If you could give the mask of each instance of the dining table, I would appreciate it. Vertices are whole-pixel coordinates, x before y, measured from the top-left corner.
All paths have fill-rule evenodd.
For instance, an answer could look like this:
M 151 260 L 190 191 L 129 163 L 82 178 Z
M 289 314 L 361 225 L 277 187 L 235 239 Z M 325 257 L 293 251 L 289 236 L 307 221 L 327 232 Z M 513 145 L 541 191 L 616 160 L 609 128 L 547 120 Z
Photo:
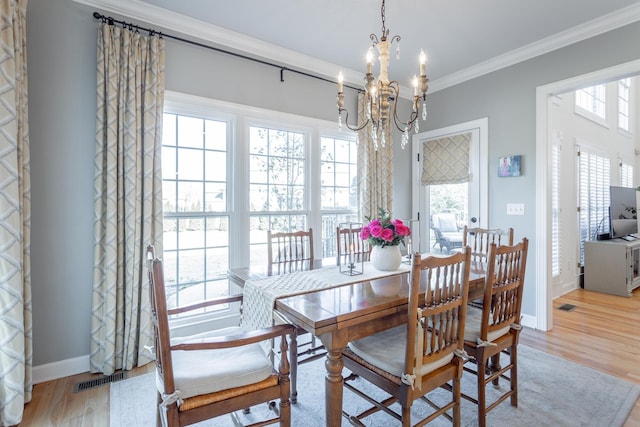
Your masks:
M 297 293 L 275 299 L 273 309 L 276 314 L 280 314 L 290 322 L 316 336 L 323 344 L 327 352 L 325 364 L 326 373 L 325 382 L 325 418 L 326 426 L 340 426 L 342 417 L 343 383 L 342 371 L 344 366 L 342 352 L 349 342 L 404 324 L 407 320 L 409 285 L 409 270 L 405 264 L 398 272 L 392 272 L 372 279 L 353 277 L 346 284 Z M 229 278 L 242 288 L 247 281 L 265 277 L 261 271 L 244 268 L 228 270 Z M 470 273 L 469 292 L 469 301 L 483 298 L 485 277 L 480 271 Z M 329 262 L 315 264 L 315 275 L 321 274 L 324 268 L 330 269 Z

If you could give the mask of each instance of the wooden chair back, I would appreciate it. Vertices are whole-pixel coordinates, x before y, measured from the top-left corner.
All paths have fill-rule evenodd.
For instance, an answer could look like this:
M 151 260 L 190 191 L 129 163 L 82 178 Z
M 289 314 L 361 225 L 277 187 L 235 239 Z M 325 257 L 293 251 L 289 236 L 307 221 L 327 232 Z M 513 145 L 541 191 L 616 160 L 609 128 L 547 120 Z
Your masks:
M 407 341 L 405 363 L 405 372 L 419 373 L 422 366 L 435 362 L 445 357 L 451 357 L 456 350 L 462 351 L 464 343 L 464 332 L 468 294 L 470 266 L 470 250 L 467 246 L 462 251 L 446 257 L 423 257 L 418 253 L 413 254 L 409 296 L 408 319 L 415 319 L 407 323 Z M 423 378 L 415 378 L 416 384 L 423 384 Z M 420 302 L 423 295 L 424 301 Z
M 166 395 L 175 393 L 175 386 L 172 368 L 172 361 L 170 347 L 170 332 L 168 320 L 168 312 L 164 281 L 164 273 L 162 263 L 155 255 L 155 251 L 153 247 L 149 246 L 147 252 L 147 260 L 149 265 L 148 274 L 151 310 L 154 333 L 154 348 L 156 359 L 156 368 L 163 382 Z
M 357 263 L 369 261 L 370 257 L 371 247 L 368 242 L 360 238 L 360 233 L 363 228 L 348 229 L 336 227 L 337 251 L 337 266 L 348 264 L 349 260 L 349 255 L 351 252 L 352 262 Z
M 493 243 L 498 246 L 503 245 L 513 245 L 514 233 L 513 227 L 505 231 L 501 229 L 469 228 L 465 225 L 463 232 L 463 246 L 471 246 L 471 251 L 472 261 L 486 261 L 488 254 L 490 245 Z
M 498 246 L 494 243 L 490 244 L 487 268 L 480 336 L 482 340 L 487 341 L 490 333 L 508 328 L 514 324 L 520 325 L 521 309 L 528 248 L 528 239 L 524 238 L 520 243 L 510 246 L 504 245 Z
M 313 231 L 310 227 L 308 231 L 284 232 L 273 232 L 268 229 L 268 275 L 285 273 L 312 269 L 314 257 Z

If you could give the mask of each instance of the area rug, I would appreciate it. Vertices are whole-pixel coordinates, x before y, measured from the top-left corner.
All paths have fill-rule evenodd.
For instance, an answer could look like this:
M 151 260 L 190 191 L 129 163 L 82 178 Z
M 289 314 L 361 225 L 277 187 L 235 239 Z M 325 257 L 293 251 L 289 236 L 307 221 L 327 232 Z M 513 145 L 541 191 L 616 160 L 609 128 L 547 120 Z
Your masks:
M 623 425 L 640 394 L 640 386 L 523 345 L 519 345 L 519 399 L 517 408 L 510 406 L 508 399 L 488 414 L 487 425 L 494 427 L 529 426 L 533 427 L 546 426 L 586 427 L 619 426 Z M 153 427 L 155 422 L 155 389 L 153 374 L 148 374 L 110 384 L 110 427 Z M 298 375 L 298 403 L 292 406 L 292 427 L 321 427 L 325 425 L 324 402 L 324 358 L 301 366 Z M 352 414 L 367 407 L 368 403 L 348 390 L 344 390 L 343 408 Z M 462 399 L 462 426 L 477 426 L 477 410 L 474 404 Z M 366 425 L 385 427 L 399 423 L 384 412 L 366 418 Z M 245 424 L 258 420 L 268 412 L 266 404 L 252 408 L 249 415 L 238 414 Z M 199 427 L 234 427 L 231 416 L 224 416 L 195 425 Z M 463 376 L 463 392 L 476 395 L 475 377 L 466 372 Z M 358 378 L 359 385 L 375 397 L 384 396 L 383 392 Z M 416 402 L 411 410 L 417 417 L 429 411 L 429 407 L 421 402 Z M 429 426 L 451 426 L 450 422 L 440 417 Z M 428 396 L 435 401 L 444 396 L 444 390 L 436 390 Z M 486 389 L 489 395 L 496 392 L 491 386 Z M 350 425 L 343 417 L 342 426 Z M 506 381 L 500 387 L 507 387 Z

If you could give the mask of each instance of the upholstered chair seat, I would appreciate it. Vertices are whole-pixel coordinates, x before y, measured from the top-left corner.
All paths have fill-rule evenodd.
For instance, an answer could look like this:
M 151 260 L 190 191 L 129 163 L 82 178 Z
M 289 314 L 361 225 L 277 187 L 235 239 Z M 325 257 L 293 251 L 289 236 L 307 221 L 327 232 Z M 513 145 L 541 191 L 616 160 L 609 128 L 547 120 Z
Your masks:
M 467 314 L 465 328 L 464 340 L 477 343 L 479 338 L 481 338 L 482 309 L 471 305 L 469 305 L 467 309 Z M 488 337 L 487 341 L 493 341 L 509 332 L 511 325 L 507 325 L 502 328 L 488 333 Z
M 406 348 L 406 327 L 402 325 L 361 339 L 348 344 L 348 349 L 366 362 L 400 378 L 403 374 Z M 455 353 L 448 353 L 443 357 L 431 363 L 422 365 L 421 375 L 425 375 L 451 362 Z
M 175 387 L 180 393 L 181 398 L 185 399 L 193 396 L 206 394 L 259 382 L 268 378 L 273 373 L 273 366 L 260 344 L 255 343 L 247 346 L 208 350 L 175 350 L 171 351 Z M 209 338 L 236 335 L 244 333 L 243 329 L 239 327 L 231 327 L 191 336 L 171 339 L 171 345 L 203 343 Z M 164 393 L 160 375 L 157 375 L 157 383 L 159 392 Z

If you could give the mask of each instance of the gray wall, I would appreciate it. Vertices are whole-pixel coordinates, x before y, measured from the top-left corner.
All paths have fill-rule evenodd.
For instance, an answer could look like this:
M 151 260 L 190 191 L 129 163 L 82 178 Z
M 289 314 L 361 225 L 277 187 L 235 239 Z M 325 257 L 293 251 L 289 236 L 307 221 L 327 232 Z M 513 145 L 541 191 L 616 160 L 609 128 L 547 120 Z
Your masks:
M 530 241 L 527 273 L 523 306 L 523 314 L 536 316 L 535 291 L 539 269 L 535 265 L 536 240 L 535 217 L 536 206 L 535 169 L 536 87 L 559 81 L 640 58 L 640 52 L 630 41 L 640 39 L 640 23 L 636 23 L 596 37 L 432 94 L 429 98 L 429 119 L 427 125 L 430 130 L 483 117 L 489 117 L 489 202 L 489 227 L 514 227 L 516 241 L 526 236 Z M 512 154 L 523 154 L 521 177 L 497 178 L 498 157 Z M 506 203 L 523 203 L 525 207 L 525 216 L 506 216 Z
M 27 38 L 32 190 L 32 227 L 31 242 L 34 354 L 34 366 L 89 354 L 89 336 L 91 312 L 93 229 L 93 161 L 96 113 L 96 26 L 88 10 L 69 1 L 30 0 L 27 11 Z
M 30 0 L 27 13 L 32 189 L 32 257 L 34 360 L 36 366 L 89 354 L 93 252 L 93 159 L 95 135 L 96 85 L 96 22 L 91 15 L 93 10 L 67 0 Z M 626 41 L 640 39 L 640 23 L 464 84 L 430 95 L 428 127 L 421 126 L 424 131 L 489 115 L 490 133 L 490 164 L 497 163 L 497 157 L 504 154 L 524 154 L 524 177 L 497 180 L 491 167 L 490 186 L 490 225 L 512 224 L 517 229 L 517 237 L 534 236 L 535 188 L 535 132 L 535 86 L 638 58 L 638 52 Z M 336 120 L 335 87 L 331 84 L 285 72 L 285 83 L 279 82 L 279 70 L 167 40 L 166 88 L 171 90 L 328 120 Z M 402 151 L 396 143 L 394 159 L 396 173 L 394 212 L 399 217 L 410 216 L 410 150 Z M 535 270 L 531 256 L 525 313 L 534 314 L 533 289 Z M 525 217 L 505 217 L 504 207 L 507 202 L 525 203 Z M 356 103 L 352 94 L 346 103 L 353 109 Z

